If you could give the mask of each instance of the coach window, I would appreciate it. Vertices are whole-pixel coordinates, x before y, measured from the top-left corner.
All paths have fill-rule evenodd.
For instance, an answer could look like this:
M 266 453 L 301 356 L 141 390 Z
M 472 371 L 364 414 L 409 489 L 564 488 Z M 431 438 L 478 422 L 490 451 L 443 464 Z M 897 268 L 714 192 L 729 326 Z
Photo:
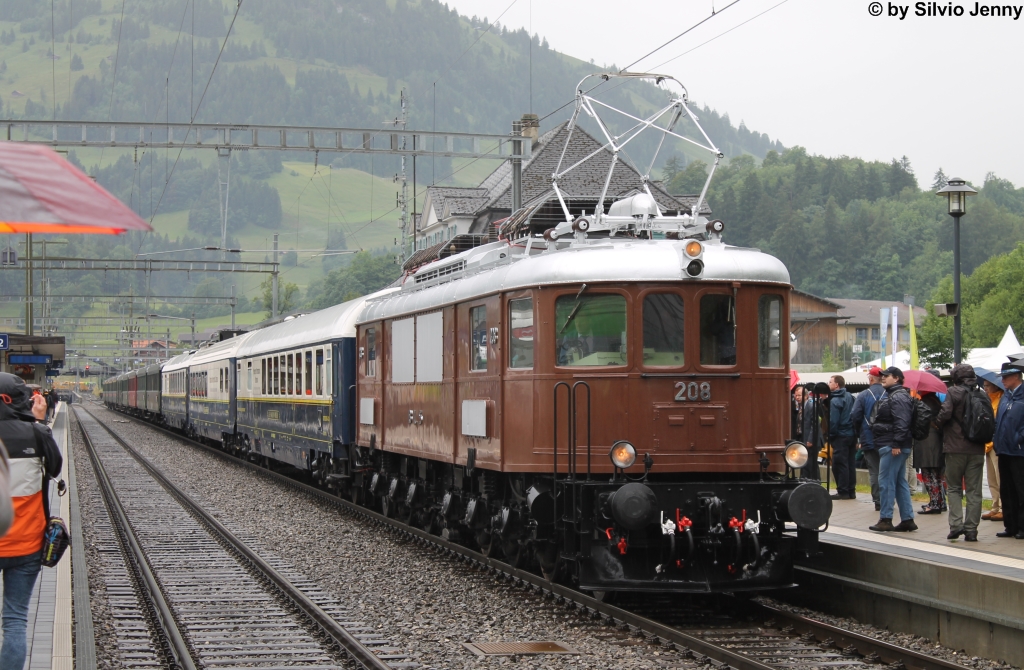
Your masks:
M 782 301 L 780 296 L 767 294 L 760 297 L 758 307 L 758 334 L 759 366 L 763 368 L 783 368 L 781 314 L 782 310 Z
M 316 349 L 316 395 L 321 396 L 323 395 L 323 368 L 324 358 L 322 349 Z
M 285 395 L 288 393 L 287 388 L 287 358 L 284 354 L 278 357 L 280 362 L 280 382 L 279 395 Z
M 471 332 L 471 346 L 470 369 L 474 371 L 486 371 L 488 356 L 488 339 L 486 313 L 486 306 L 478 306 L 470 309 L 469 313 Z
M 302 395 L 302 373 L 303 369 L 302 352 L 298 352 L 294 354 L 295 366 L 295 385 L 294 394 L 298 395 Z
M 246 376 L 247 382 L 247 391 L 253 391 L 253 366 L 252 361 L 248 361 L 246 370 L 247 374 Z
M 313 391 L 312 381 L 313 367 L 313 356 L 312 351 L 305 351 L 305 387 L 306 395 L 312 395 Z
M 327 395 L 331 395 L 333 388 L 333 379 L 332 356 L 332 350 L 329 346 L 325 351 L 326 357 L 326 363 L 325 367 L 326 379 L 325 386 Z
M 627 307 L 625 298 L 621 295 L 607 294 L 587 295 L 582 293 L 566 294 L 556 299 L 555 316 L 556 342 L 556 364 L 560 366 L 593 366 L 624 365 L 627 361 Z
M 261 378 L 261 395 L 267 395 L 267 359 L 262 357 L 261 362 L 260 376 Z
M 713 366 L 731 366 L 736 364 L 736 319 L 735 300 L 731 294 L 707 294 L 701 297 L 700 306 L 700 365 Z
M 287 393 L 290 395 L 294 394 L 295 389 L 295 385 L 294 383 L 295 379 L 294 358 L 294 354 L 287 354 Z
M 273 382 L 272 394 L 276 396 L 280 393 L 280 359 L 278 356 L 274 356 L 271 360 L 273 365 L 273 369 L 271 373 Z
M 509 327 L 508 331 L 509 343 L 509 367 L 516 369 L 528 369 L 533 367 L 535 330 L 534 325 L 533 298 L 528 298 L 509 300 Z
M 365 377 L 376 377 L 377 359 L 376 332 L 374 328 L 370 328 L 366 330 L 365 339 L 366 348 L 365 353 L 366 358 L 365 365 Z
M 678 294 L 658 293 L 645 296 L 643 304 L 643 365 L 650 367 L 676 367 L 684 365 L 684 301 Z

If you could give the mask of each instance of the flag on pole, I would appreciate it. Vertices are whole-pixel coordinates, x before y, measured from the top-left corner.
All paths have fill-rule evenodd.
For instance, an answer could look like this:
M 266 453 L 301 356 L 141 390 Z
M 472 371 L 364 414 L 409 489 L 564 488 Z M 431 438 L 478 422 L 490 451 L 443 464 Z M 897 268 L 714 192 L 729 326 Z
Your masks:
M 886 362 L 886 349 L 889 312 L 889 308 L 882 308 L 880 311 L 880 326 L 879 330 L 880 338 L 880 351 L 881 355 L 880 366 L 883 370 L 887 367 Z
M 895 366 L 897 361 L 896 356 L 898 349 L 899 332 L 898 327 L 898 307 L 894 304 L 892 307 L 892 365 Z
M 916 370 L 920 369 L 920 365 L 918 347 L 913 309 L 913 305 L 909 306 L 910 314 L 908 324 L 909 329 L 910 347 L 910 365 L 911 369 Z

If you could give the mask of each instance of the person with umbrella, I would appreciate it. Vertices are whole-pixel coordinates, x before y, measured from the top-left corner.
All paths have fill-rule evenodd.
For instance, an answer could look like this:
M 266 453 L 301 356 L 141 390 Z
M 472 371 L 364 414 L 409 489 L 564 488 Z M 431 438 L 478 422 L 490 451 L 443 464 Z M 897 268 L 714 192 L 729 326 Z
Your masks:
M 982 515 L 982 520 L 1003 521 L 998 464 L 998 456 L 994 448 L 994 441 L 986 443 L 986 472 L 992 503 L 991 510 Z M 998 420 L 998 408 L 1004 391 L 1000 375 L 995 372 L 978 367 L 974 367 L 978 377 L 983 380 L 984 389 L 990 399 L 994 414 Z
M 1005 388 L 996 417 L 995 449 L 998 456 L 1002 503 L 1004 530 L 995 535 L 1001 538 L 1014 538 L 1024 540 L 1024 386 L 1022 380 L 1024 364 L 1011 362 L 1003 364 L 1000 374 Z

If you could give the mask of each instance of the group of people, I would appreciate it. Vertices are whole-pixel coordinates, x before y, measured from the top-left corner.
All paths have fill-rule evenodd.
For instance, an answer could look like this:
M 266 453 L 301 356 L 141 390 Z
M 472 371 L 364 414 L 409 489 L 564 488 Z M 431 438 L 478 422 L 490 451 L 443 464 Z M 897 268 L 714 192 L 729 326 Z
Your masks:
M 855 457 L 858 444 L 869 475 L 872 498 L 880 519 L 869 529 L 880 532 L 917 530 L 907 467 L 917 470 L 930 497 L 919 514 L 948 514 L 949 540 L 977 541 L 981 519 L 1003 522 L 1004 528 L 996 537 L 1024 539 L 1024 365 L 1008 363 L 999 371 L 1003 388 L 987 380 L 982 392 L 973 366 L 964 363 L 954 367 L 946 394 L 911 391 L 904 386 L 904 373 L 896 367 L 869 369 L 869 387 L 854 398 L 841 375 L 831 377 L 826 390 L 824 383 L 794 390 L 794 437 L 805 443 L 811 456 L 802 476 L 820 479 L 815 457 L 827 442 L 831 447 L 837 500 L 856 499 Z M 986 468 L 993 499 L 992 511 L 982 515 L 983 472 Z M 928 417 L 926 430 L 913 430 L 915 419 L 922 413 Z M 898 507 L 900 521 L 892 524 Z

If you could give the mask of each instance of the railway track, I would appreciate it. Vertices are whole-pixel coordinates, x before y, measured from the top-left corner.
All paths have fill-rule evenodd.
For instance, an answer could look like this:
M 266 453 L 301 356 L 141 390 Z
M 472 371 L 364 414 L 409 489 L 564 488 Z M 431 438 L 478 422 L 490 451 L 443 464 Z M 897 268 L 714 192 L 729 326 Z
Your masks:
M 795 668 L 848 667 L 866 669 L 887 666 L 894 670 L 970 670 L 964 666 L 770 606 L 749 602 L 738 602 L 726 612 L 719 610 L 701 613 L 683 612 L 670 597 L 652 597 L 647 594 L 631 603 L 627 598 L 620 606 L 601 600 L 507 564 L 342 499 L 326 491 L 236 457 L 216 448 L 164 428 L 140 421 L 142 425 L 253 471 L 328 504 L 352 516 L 385 529 L 425 547 L 485 571 L 496 578 L 542 595 L 547 599 L 586 618 L 599 619 L 650 643 L 672 645 L 684 657 L 725 670 L 774 670 Z
M 384 670 L 419 666 L 381 635 L 350 616 L 348 609 L 268 552 L 254 550 L 254 540 L 233 533 L 176 486 L 89 411 L 74 410 L 108 512 L 117 548 L 105 546 L 103 572 L 123 659 L 127 667 L 167 667 L 185 670 L 242 668 L 328 670 L 357 666 L 371 670 Z M 113 553 L 123 556 L 122 570 L 118 570 Z

